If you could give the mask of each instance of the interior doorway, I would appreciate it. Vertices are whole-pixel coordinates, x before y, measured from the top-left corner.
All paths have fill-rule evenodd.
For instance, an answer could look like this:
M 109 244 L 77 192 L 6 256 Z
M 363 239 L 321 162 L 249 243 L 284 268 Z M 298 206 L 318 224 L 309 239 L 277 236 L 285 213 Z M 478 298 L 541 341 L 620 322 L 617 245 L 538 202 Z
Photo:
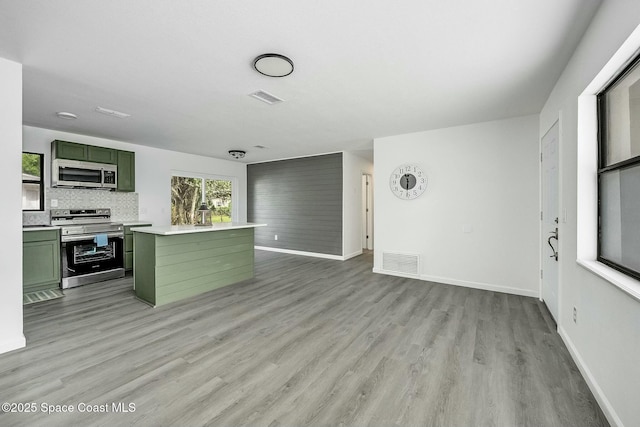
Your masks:
M 363 174 L 362 177 L 362 248 L 366 250 L 373 250 L 373 218 L 372 187 L 372 183 L 371 176 L 367 174 Z
M 542 278 L 541 297 L 547 306 L 556 323 L 558 322 L 559 298 L 559 271 L 558 267 L 559 251 L 559 207 L 559 124 L 557 120 L 542 139 L 542 233 L 541 252 L 542 262 Z

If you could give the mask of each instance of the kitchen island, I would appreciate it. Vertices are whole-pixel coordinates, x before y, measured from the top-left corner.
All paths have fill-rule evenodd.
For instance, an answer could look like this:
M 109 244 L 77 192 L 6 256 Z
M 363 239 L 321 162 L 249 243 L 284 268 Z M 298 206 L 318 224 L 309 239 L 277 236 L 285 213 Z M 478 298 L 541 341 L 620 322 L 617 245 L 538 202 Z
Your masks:
M 162 305 L 187 298 L 254 277 L 254 228 L 267 225 L 263 224 L 231 222 L 233 223 L 217 223 L 210 226 L 159 226 L 132 228 L 135 252 L 133 262 L 135 295 L 140 299 L 154 306 Z

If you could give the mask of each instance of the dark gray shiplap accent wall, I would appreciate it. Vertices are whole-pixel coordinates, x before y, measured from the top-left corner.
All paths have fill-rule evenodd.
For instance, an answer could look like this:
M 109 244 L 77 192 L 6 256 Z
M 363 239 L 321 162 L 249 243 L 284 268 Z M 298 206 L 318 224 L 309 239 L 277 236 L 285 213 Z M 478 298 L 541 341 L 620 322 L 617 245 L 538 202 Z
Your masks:
M 342 203 L 343 181 L 342 153 L 333 154 L 247 165 L 247 193 L 248 199 L 247 216 L 249 222 L 266 223 L 267 227 L 255 228 L 255 245 L 276 248 L 335 255 L 342 255 Z M 279 240 L 273 239 L 276 234 Z

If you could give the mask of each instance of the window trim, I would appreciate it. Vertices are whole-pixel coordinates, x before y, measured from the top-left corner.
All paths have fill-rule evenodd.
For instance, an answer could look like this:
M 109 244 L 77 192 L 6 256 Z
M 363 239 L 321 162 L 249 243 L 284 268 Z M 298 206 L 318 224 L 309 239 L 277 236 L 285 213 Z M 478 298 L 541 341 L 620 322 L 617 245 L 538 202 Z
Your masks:
M 598 127 L 597 140 L 598 145 L 597 154 L 597 227 L 597 251 L 596 260 L 603 264 L 635 279 L 640 279 L 640 272 L 603 257 L 601 252 L 602 246 L 602 180 L 601 178 L 603 174 L 614 171 L 620 171 L 633 166 L 640 166 L 640 155 L 606 166 L 607 131 L 607 121 L 606 96 L 610 89 L 626 77 L 628 76 L 631 71 L 640 65 L 640 54 L 637 54 L 628 60 L 622 69 L 596 94 L 597 104 L 597 123 Z
M 40 209 L 22 209 L 22 212 L 41 212 L 45 210 L 45 198 L 44 191 L 45 193 L 44 170 L 44 161 L 45 161 L 43 153 L 38 153 L 23 151 L 22 154 L 27 154 L 36 155 L 40 156 L 40 180 L 22 180 L 22 184 L 26 183 L 39 184 L 40 186 L 39 203 Z
M 640 280 L 633 278 L 597 261 L 597 244 L 598 192 L 597 188 L 598 154 L 598 129 L 597 94 L 603 90 L 632 59 L 640 53 L 640 25 L 638 25 L 627 39 L 609 60 L 587 85 L 577 99 L 577 207 L 576 214 L 577 248 L 577 256 L 576 263 L 586 270 L 611 284 L 634 299 L 640 302 Z

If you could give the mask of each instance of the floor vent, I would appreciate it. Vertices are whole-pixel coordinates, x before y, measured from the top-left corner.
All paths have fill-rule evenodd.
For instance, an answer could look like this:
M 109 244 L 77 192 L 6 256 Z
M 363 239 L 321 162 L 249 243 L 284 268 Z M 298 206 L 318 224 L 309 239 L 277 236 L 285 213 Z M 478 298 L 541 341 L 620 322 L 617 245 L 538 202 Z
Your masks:
M 57 289 L 47 290 L 39 291 L 28 293 L 23 294 L 23 305 L 33 304 L 34 303 L 46 301 L 59 298 L 64 297 L 64 295 L 61 290 Z
M 419 275 L 419 255 L 415 254 L 405 254 L 399 253 L 383 252 L 382 269 L 391 272 L 415 275 Z

